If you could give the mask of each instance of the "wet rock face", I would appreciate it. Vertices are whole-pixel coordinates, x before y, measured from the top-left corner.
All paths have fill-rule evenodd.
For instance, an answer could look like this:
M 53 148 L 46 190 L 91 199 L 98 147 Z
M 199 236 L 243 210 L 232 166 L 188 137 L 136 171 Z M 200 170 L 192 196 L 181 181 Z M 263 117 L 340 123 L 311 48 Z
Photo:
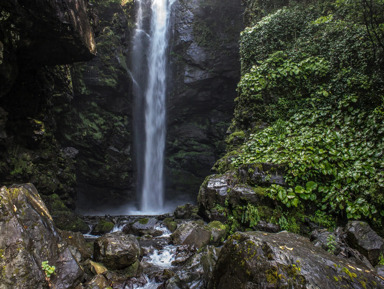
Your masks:
M 117 1 L 110 1 L 98 0 L 93 2 L 90 12 L 95 28 L 95 39 L 98 53 L 96 57 L 88 62 L 74 65 L 71 71 L 73 81 L 74 97 L 69 113 L 65 115 L 60 126 L 60 138 L 67 146 L 76 148 L 78 152 L 76 157 L 79 187 L 78 207 L 85 211 L 103 206 L 116 207 L 135 198 L 133 186 L 134 182 L 134 174 L 132 150 L 132 102 L 130 81 L 128 68 L 130 41 L 130 33 L 134 27 L 133 20 L 133 1 L 127 1 L 123 6 Z
M 236 96 L 236 88 L 240 73 L 238 40 L 242 25 L 242 8 L 240 0 L 194 0 L 192 1 L 176 1 L 173 7 L 174 20 L 170 59 L 172 68 L 170 90 L 168 101 L 167 161 L 168 181 L 168 190 L 171 197 L 176 191 L 185 192 L 191 200 L 195 199 L 199 186 L 216 160 L 223 151 L 225 133 L 233 111 L 233 101 Z
M 384 288 L 384 282 L 372 271 L 365 267 L 358 266 L 344 259 L 336 257 L 319 248 L 313 246 L 306 238 L 287 232 L 283 232 L 276 234 L 271 234 L 260 232 L 250 232 L 246 233 L 236 233 L 229 238 L 220 253 L 213 275 L 213 281 L 209 288 L 223 289 L 228 288 L 313 288 L 319 287 L 327 289 L 340 288 Z
M 103 263 L 107 268 L 113 270 L 117 270 L 124 269 L 132 265 L 137 262 L 140 255 L 140 246 L 138 242 L 134 236 L 130 235 L 126 235 L 120 231 L 116 233 L 110 233 L 103 236 L 97 239 L 94 244 L 94 257 L 95 261 Z
M 0 288 L 18 288 L 23 289 L 34 288 L 38 289 L 43 288 L 48 288 L 44 273 L 41 267 L 43 261 L 48 261 L 50 265 L 56 267 L 55 274 L 51 276 L 52 287 L 60 289 L 74 288 L 82 279 L 84 273 L 73 256 L 66 242 L 62 240 L 53 223 L 52 218 L 35 188 L 32 184 L 27 184 L 20 186 L 15 186 L 10 188 L 2 187 L 0 191 L 0 266 L 1 270 L 0 279 Z

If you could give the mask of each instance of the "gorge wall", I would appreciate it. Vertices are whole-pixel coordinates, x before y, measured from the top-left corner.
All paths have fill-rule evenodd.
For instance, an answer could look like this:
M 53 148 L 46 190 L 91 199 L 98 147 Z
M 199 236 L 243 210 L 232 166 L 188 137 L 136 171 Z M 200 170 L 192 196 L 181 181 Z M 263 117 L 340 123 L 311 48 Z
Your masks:
M 62 145 L 59 141 L 58 130 L 63 117 L 68 111 L 73 96 L 72 81 L 69 64 L 78 61 L 86 61 L 94 57 L 96 50 L 93 32 L 88 20 L 87 1 L 51 1 L 47 0 L 25 1 L 7 1 L 0 3 L 0 182 L 5 185 L 16 183 L 33 182 L 48 203 L 61 199 L 65 203 L 60 203 L 65 210 L 74 209 L 76 196 L 76 175 L 72 150 Z M 70 212 L 66 210 L 67 218 Z
M 239 35 L 243 27 L 243 7 L 240 0 L 213 0 L 205 1 L 201 0 L 185 1 L 181 0 L 174 3 L 174 31 L 171 43 L 171 53 L 172 67 L 170 89 L 168 100 L 168 112 L 167 159 L 166 165 L 167 171 L 167 194 L 173 199 L 177 196 L 181 196 L 186 200 L 195 201 L 198 188 L 217 158 L 222 154 L 225 148 L 224 138 L 233 113 L 234 101 L 236 94 L 236 86 L 240 76 L 239 49 L 238 45 Z
M 90 1 L 89 11 L 94 30 L 97 49 L 97 56 L 90 61 L 76 64 L 71 69 L 74 91 L 74 98 L 69 111 L 64 117 L 60 130 L 62 142 L 78 151 L 76 167 L 78 184 L 78 206 L 80 210 L 89 211 L 93 208 L 111 207 L 115 208 L 122 203 L 127 203 L 135 198 L 134 188 L 135 182 L 134 167 L 132 125 L 132 100 L 130 79 L 128 65 L 131 34 L 134 27 L 133 1 L 97 1 Z

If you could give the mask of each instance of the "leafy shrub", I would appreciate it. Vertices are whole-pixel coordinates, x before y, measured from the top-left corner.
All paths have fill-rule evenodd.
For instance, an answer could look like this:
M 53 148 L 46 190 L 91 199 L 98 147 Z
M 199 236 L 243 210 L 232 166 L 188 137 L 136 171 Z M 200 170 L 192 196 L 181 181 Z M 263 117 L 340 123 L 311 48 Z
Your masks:
M 314 5 L 298 6 L 284 8 L 264 18 L 253 27 L 245 29 L 241 36 L 242 77 L 238 87 L 239 96 L 236 100 L 235 117 L 230 131 L 246 131 L 245 143 L 237 149 L 237 156 L 232 152 L 229 159 L 233 168 L 251 164 L 274 163 L 285 167 L 286 186 L 273 185 L 268 189 L 267 196 L 288 207 L 305 207 L 323 214 L 330 214 L 349 219 L 367 219 L 379 224 L 384 214 L 384 164 L 383 160 L 384 146 L 384 80 L 382 67 L 384 54 L 378 43 L 379 39 L 373 39 L 360 11 L 362 5 L 351 5 L 348 10 L 341 8 L 340 1 Z M 268 128 L 260 129 L 260 122 L 267 124 Z M 380 32 L 383 22 L 374 29 Z M 333 223 L 321 217 L 322 222 Z M 376 18 L 380 22 L 383 17 Z M 229 166 L 220 165 L 224 169 Z

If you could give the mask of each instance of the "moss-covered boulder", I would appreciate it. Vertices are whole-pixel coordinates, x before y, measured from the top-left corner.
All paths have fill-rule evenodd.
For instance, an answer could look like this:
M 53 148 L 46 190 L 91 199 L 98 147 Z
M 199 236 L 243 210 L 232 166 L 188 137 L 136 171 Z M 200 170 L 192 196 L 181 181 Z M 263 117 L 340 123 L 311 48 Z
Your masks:
M 276 234 L 271 234 L 260 232 L 249 232 L 247 233 L 236 233 L 228 239 L 220 253 L 213 275 L 213 282 L 209 288 L 225 289 L 234 288 L 310 288 L 319 286 L 324 289 L 343 288 L 384 288 L 384 281 L 372 271 L 367 268 L 337 257 L 311 244 L 308 239 L 288 232 L 283 232 Z
M 168 229 L 169 230 L 172 232 L 174 232 L 177 228 L 178 225 L 176 221 L 175 222 L 173 218 L 165 218 L 163 221 L 163 223 Z
M 210 244 L 217 246 L 219 246 L 223 244 L 226 238 L 227 234 L 227 228 L 224 224 L 219 221 L 213 221 L 206 225 L 206 227 L 209 229 L 210 233 L 211 231 Z
M 100 219 L 94 228 L 93 227 L 92 234 L 97 235 L 102 235 L 111 232 L 114 227 L 114 223 L 110 221 L 104 219 Z
M 198 207 L 195 205 L 194 205 L 187 203 L 188 204 L 178 206 L 175 210 L 174 213 L 174 217 L 177 219 L 185 219 L 194 220 L 199 219 L 202 217 L 198 216 Z
M 73 288 L 81 282 L 84 273 L 69 249 L 67 244 L 61 237 L 54 224 L 51 215 L 38 193 L 35 187 L 31 184 L 26 184 L 7 188 L 3 186 L 0 190 L 0 239 L 0 266 L 1 270 L 0 279 L 0 283 L 3 288 L 33 288 L 42 289 L 48 288 L 48 284 L 45 277 L 45 273 L 42 267 L 42 261 L 48 261 L 49 266 L 56 266 L 55 274 L 51 276 L 51 284 L 56 288 Z

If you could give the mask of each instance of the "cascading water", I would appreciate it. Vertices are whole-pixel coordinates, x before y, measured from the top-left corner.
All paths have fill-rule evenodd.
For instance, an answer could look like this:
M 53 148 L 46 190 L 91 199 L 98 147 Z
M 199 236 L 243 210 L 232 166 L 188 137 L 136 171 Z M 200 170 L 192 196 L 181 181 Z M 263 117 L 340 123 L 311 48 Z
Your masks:
M 135 108 L 136 128 L 136 149 L 138 156 L 137 162 L 138 172 L 138 187 L 141 193 L 141 201 L 140 210 L 151 214 L 161 212 L 164 205 L 164 183 L 163 178 L 164 156 L 166 129 L 166 83 L 168 34 L 170 19 L 170 12 L 172 4 L 175 0 L 138 0 L 138 7 L 136 23 L 136 28 L 133 40 L 132 59 L 132 75 L 134 82 L 134 92 L 136 100 Z M 145 11 L 149 1 L 151 9 L 150 13 L 151 17 L 149 33 L 146 33 L 144 17 L 149 11 Z

